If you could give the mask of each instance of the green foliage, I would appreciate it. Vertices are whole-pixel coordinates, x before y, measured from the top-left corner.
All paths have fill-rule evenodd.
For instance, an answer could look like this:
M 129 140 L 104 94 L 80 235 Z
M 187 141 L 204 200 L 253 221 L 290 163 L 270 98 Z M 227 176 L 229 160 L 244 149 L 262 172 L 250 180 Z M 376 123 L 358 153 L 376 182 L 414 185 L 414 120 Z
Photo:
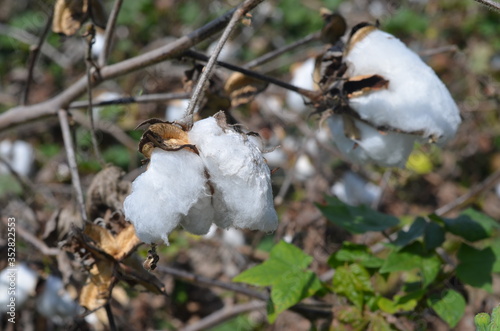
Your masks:
M 247 270 L 234 278 L 233 281 L 246 283 L 258 286 L 271 286 L 271 303 L 268 309 L 268 318 L 270 322 L 273 322 L 279 314 L 302 300 L 315 294 L 322 286 L 316 275 L 312 271 L 306 270 L 313 258 L 307 255 L 294 245 L 281 241 L 271 250 L 269 259 L 260 265 Z
M 335 269 L 335 274 L 333 278 L 333 288 L 334 292 L 347 298 L 360 310 L 363 308 L 365 301 L 365 297 L 367 297 L 374 292 L 370 279 L 370 275 L 364 267 L 358 264 L 353 264 L 345 266 L 341 266 Z
M 317 205 L 320 210 L 328 220 L 345 229 L 353 233 L 363 233 L 371 231 L 382 231 L 391 227 L 395 226 L 399 223 L 398 219 L 392 216 L 375 211 L 366 206 L 353 207 L 344 203 L 337 198 L 333 197 L 326 197 L 327 201 L 327 205 Z
M 427 299 L 428 306 L 434 310 L 449 326 L 453 328 L 459 322 L 463 315 L 465 310 L 466 302 L 462 295 L 458 292 L 454 290 L 446 290 L 441 293 L 432 295 Z

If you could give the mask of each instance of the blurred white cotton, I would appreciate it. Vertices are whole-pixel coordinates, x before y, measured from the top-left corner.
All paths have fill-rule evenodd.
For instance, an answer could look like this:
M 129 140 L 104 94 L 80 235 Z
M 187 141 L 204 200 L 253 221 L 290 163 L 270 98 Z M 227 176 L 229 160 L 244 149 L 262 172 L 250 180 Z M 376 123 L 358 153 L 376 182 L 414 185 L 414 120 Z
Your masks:
M 177 99 L 170 102 L 169 102 L 165 110 L 165 120 L 171 122 L 177 121 L 182 119 L 187 108 L 189 103 L 189 99 Z
M 32 169 L 34 161 L 34 150 L 31 144 L 21 140 L 9 141 L 11 140 L 4 140 L 0 142 L 0 155 L 10 166 L 15 172 L 23 176 L 28 176 Z M 9 171 L 5 165 L 0 161 L 0 174 L 4 173 L 9 173 Z
M 46 279 L 42 293 L 37 297 L 36 304 L 37 311 L 44 316 L 50 319 L 57 324 L 62 324 L 69 319 L 71 319 L 83 310 L 73 299 L 70 295 L 64 288 L 62 280 L 58 277 L 51 275 Z
M 9 293 L 9 288 L 12 288 L 11 283 L 15 284 L 13 287 L 15 291 L 15 307 L 19 308 L 23 306 L 29 298 L 35 294 L 35 290 L 38 280 L 38 274 L 24 263 L 19 263 L 14 270 L 14 268 L 5 268 L 0 273 L 0 312 L 3 313 L 9 311 L 9 307 L 8 305 L 11 301 Z
M 292 68 L 292 80 L 289 82 L 294 86 L 309 90 L 316 90 L 316 84 L 313 77 L 315 62 L 315 58 L 310 58 L 305 61 Z M 303 113 L 309 109 L 305 103 L 306 99 L 301 95 L 295 92 L 287 90 L 286 99 L 287 106 L 292 110 L 297 113 Z
M 344 174 L 340 180 L 333 185 L 331 191 L 342 201 L 347 204 L 354 206 L 361 205 L 365 205 L 369 206 L 380 198 L 382 191 L 380 187 L 372 183 L 368 182 L 355 173 L 349 171 Z

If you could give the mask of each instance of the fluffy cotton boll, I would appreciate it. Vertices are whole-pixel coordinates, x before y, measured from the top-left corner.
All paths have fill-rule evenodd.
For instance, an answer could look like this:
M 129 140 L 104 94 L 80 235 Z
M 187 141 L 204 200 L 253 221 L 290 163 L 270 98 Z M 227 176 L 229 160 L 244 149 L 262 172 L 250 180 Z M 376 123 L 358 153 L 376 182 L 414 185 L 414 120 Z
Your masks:
M 66 319 L 74 317 L 80 312 L 81 308 L 72 298 L 64 288 L 63 282 L 60 278 L 53 276 L 49 276 L 46 281 L 42 293 L 37 297 L 36 306 L 38 312 L 44 316 L 51 319 L 55 323 L 59 324 L 63 323 Z
M 213 202 L 216 213 L 214 222 L 220 227 L 225 228 L 232 226 L 268 232 L 277 229 L 277 215 L 274 209 L 270 176 L 270 170 L 265 162 L 261 152 L 255 144 L 245 136 L 227 127 L 224 131 L 218 124 L 215 118 L 211 117 L 195 123 L 189 134 L 189 140 L 197 146 L 209 175 L 209 180 L 214 189 Z
M 382 191 L 380 187 L 364 180 L 358 175 L 351 172 L 346 172 L 341 180 L 334 184 L 332 188 L 332 193 L 336 195 L 343 202 L 354 206 L 362 204 L 370 206 L 375 201 L 379 199 Z
M 295 86 L 305 89 L 312 90 L 316 90 L 316 84 L 314 80 L 313 75 L 315 64 L 315 58 L 309 58 L 294 69 L 292 79 L 290 83 Z M 308 110 L 308 106 L 304 102 L 305 100 L 303 96 L 295 92 L 291 91 L 287 91 L 286 98 L 286 103 L 289 108 L 297 113 L 303 113 Z
M 421 60 L 418 55 L 405 46 L 401 41 L 389 34 L 372 27 L 366 27 L 362 30 L 373 28 L 364 37 L 348 47 L 344 60 L 348 67 L 347 77 L 371 75 L 379 75 L 389 82 L 387 88 L 366 93 L 351 98 L 348 103 L 362 118 L 377 126 L 388 126 L 408 132 L 424 131 L 424 137 L 436 137 L 438 143 L 443 143 L 453 137 L 461 121 L 458 109 L 448 90 L 432 69 Z
M 205 184 L 203 193 L 201 194 L 197 203 L 189 210 L 188 215 L 182 218 L 181 224 L 184 229 L 193 234 L 198 235 L 204 235 L 209 232 L 214 218 L 215 212 L 212 205 L 212 199 L 209 190 Z
M 344 133 L 344 125 L 341 115 L 333 115 L 327 119 L 335 143 L 342 154 L 352 161 L 358 163 L 364 163 L 372 161 L 382 166 L 393 167 L 404 167 L 409 156 L 418 137 L 413 135 L 403 134 L 393 132 L 381 133 L 374 128 L 358 120 L 354 120 L 355 125 L 359 131 L 361 139 L 357 140 L 352 140 L 346 137 Z
M 174 100 L 168 104 L 165 110 L 165 120 L 171 122 L 177 121 L 183 118 L 189 103 L 189 100 L 185 99 L 176 99 L 178 100 Z
M 295 177 L 300 181 L 304 181 L 312 177 L 315 173 L 315 169 L 312 163 L 307 155 L 302 154 L 297 160 L 295 166 Z
M 176 228 L 183 219 L 187 227 L 200 234 L 205 227 L 207 232 L 210 225 L 205 217 L 198 220 L 205 223 L 198 226 L 193 225 L 192 216 L 199 213 L 195 211 L 189 214 L 193 206 L 199 203 L 204 203 L 207 195 L 205 187 L 206 183 L 203 164 L 199 156 L 185 149 L 177 151 L 165 151 L 155 148 L 152 153 L 148 169 L 132 183 L 132 193 L 125 199 L 124 206 L 125 215 L 134 225 L 137 235 L 145 243 L 157 243 L 162 240 L 168 245 L 168 234 Z
M 19 174 L 23 176 L 28 176 L 30 173 L 33 165 L 34 159 L 34 151 L 32 145 L 24 141 L 18 140 L 12 142 L 8 140 L 3 140 L 5 141 L 0 142 L 0 154 L 9 164 L 14 171 Z M 0 165 L 0 173 L 9 173 L 9 171 L 2 162 Z
M 104 33 L 97 32 L 95 35 L 94 43 L 92 45 L 92 54 L 94 57 L 98 57 L 104 50 L 105 41 L 105 37 Z
M 8 311 L 9 309 L 8 305 L 10 301 L 9 289 L 11 286 L 11 282 L 15 282 L 15 303 L 18 308 L 23 306 L 29 298 L 30 296 L 34 295 L 35 290 L 38 280 L 38 274 L 24 263 L 20 263 L 16 268 L 16 271 L 8 268 L 4 269 L 0 272 L 0 312 L 3 313 Z

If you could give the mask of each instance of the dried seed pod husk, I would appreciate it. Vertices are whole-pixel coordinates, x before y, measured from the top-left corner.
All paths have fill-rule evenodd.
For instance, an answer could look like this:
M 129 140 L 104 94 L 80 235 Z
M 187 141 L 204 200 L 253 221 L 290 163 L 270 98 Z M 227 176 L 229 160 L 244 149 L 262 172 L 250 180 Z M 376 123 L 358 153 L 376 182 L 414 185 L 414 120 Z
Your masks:
M 107 16 L 103 7 L 101 0 L 57 0 L 55 5 L 52 26 L 52 30 L 56 33 L 62 34 L 68 36 L 74 35 L 80 28 L 83 23 L 90 17 L 93 23 L 102 28 L 106 28 Z
M 228 79 L 225 84 L 224 89 L 230 97 L 232 107 L 237 107 L 241 105 L 250 103 L 258 94 L 264 91 L 267 87 L 268 83 L 263 81 L 243 74 L 238 72 L 234 72 Z

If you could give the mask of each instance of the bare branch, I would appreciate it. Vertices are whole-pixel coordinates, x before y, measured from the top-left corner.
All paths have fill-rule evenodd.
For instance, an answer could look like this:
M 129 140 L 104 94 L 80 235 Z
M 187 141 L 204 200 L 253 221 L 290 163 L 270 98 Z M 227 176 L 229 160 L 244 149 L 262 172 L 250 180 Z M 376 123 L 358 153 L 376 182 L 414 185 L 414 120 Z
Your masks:
M 88 220 L 83 196 L 83 191 L 81 185 L 77 167 L 76 159 L 73 146 L 72 136 L 70 130 L 67 111 L 63 109 L 59 109 L 58 114 L 60 123 L 69 166 L 71 174 L 73 186 L 76 194 L 76 198 L 80 209 L 82 220 L 83 218 L 84 223 Z
M 236 26 L 237 22 L 251 9 L 263 1 L 264 0 L 246 0 L 233 14 L 229 22 L 215 48 L 206 66 L 205 66 L 201 76 L 196 86 L 191 99 L 185 113 L 185 117 L 189 116 L 194 114 L 197 104 L 203 95 L 209 79 L 211 77 L 212 71 L 217 61 L 217 59 L 225 43 Z
M 53 14 L 53 10 L 51 10 L 51 13 L 47 20 L 46 24 L 42 33 L 36 45 L 30 48 L 30 53 L 28 69 L 28 74 L 24 91 L 22 96 L 21 105 L 24 105 L 28 103 L 31 84 L 33 77 L 34 69 L 41 51 L 42 46 L 44 43 L 50 29 L 52 22 Z
M 142 103 L 153 103 L 167 101 L 177 99 L 189 99 L 191 95 L 190 93 L 161 93 L 159 94 L 148 94 L 132 97 L 127 97 L 104 101 L 92 104 L 93 107 L 97 107 L 115 105 L 123 104 Z M 89 104 L 87 99 L 83 101 L 77 101 L 73 102 L 69 105 L 69 109 L 87 108 Z
M 249 312 L 255 310 L 266 309 L 266 302 L 252 301 L 247 303 L 226 307 L 211 314 L 196 322 L 181 329 L 181 331 L 195 331 L 206 330 L 222 323 L 238 315 Z
M 98 61 L 98 65 L 101 67 L 105 65 L 112 45 L 117 18 L 121 8 L 123 0 L 116 0 L 107 22 L 106 27 L 104 39 L 104 46 L 102 51 L 99 55 Z
M 16 222 L 16 233 L 20 235 L 27 242 L 34 246 L 35 248 L 39 250 L 42 254 L 50 256 L 56 256 L 61 252 L 59 249 L 55 248 L 51 248 L 47 246 L 44 242 L 35 236 L 18 224 Z M 7 219 L 2 219 L 2 221 L 6 224 Z
M 251 69 L 261 65 L 270 61 L 275 58 L 294 49 L 309 43 L 313 41 L 319 40 L 321 34 L 319 31 L 314 33 L 310 34 L 302 39 L 290 44 L 275 50 L 267 53 L 260 57 L 253 60 L 242 66 L 246 69 Z
M 499 11 L 500 11 L 500 3 L 494 2 L 496 1 L 488 0 L 474 0 L 477 2 L 487 7 L 492 10 Z
M 101 68 L 99 77 L 94 77 L 92 84 L 94 87 L 103 81 L 115 78 L 126 74 L 158 63 L 169 59 L 176 58 L 184 51 L 223 29 L 232 16 L 236 9 L 233 9 L 202 27 L 162 47 L 112 65 Z M 64 109 L 68 107 L 70 103 L 80 96 L 85 92 L 87 85 L 87 78 L 84 76 L 58 95 L 44 102 L 35 105 L 14 107 L 0 115 L 0 130 L 13 127 L 22 123 L 38 119 L 47 116 L 55 115 L 59 109 Z M 256 4 L 247 9 L 249 10 L 256 6 Z

